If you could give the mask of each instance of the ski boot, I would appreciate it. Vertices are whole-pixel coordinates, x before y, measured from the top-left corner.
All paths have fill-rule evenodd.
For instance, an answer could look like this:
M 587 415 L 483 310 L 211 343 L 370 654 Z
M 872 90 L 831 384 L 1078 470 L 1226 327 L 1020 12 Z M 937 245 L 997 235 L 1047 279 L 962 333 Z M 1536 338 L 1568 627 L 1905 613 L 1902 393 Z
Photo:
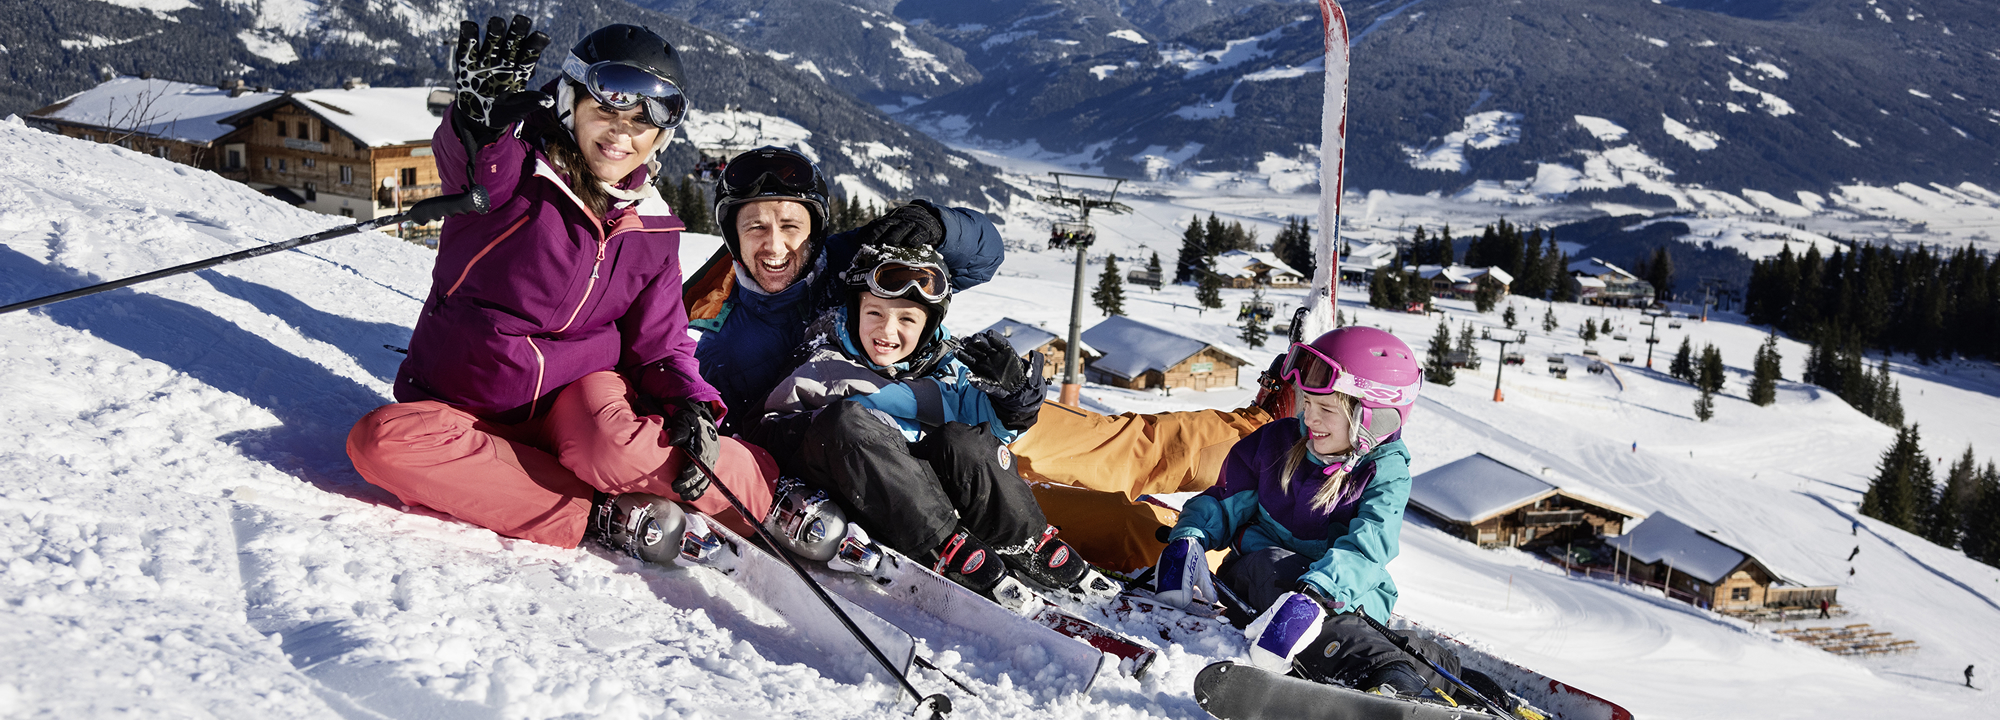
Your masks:
M 1006 563 L 981 540 L 965 529 L 959 528 L 932 552 L 932 569 L 947 578 L 1019 614 L 1026 615 L 1042 605 L 1042 599 L 1020 581 L 1009 574 Z
M 1090 598 L 1107 599 L 1117 596 L 1123 590 L 1122 586 L 1088 565 L 1070 546 L 1056 538 L 1058 528 L 1047 525 L 1039 536 L 1031 538 L 1021 545 L 999 550 L 998 554 L 1008 567 L 1030 582 L 1048 589 L 1065 591 Z
M 782 476 L 777 482 L 772 510 L 763 524 L 783 548 L 798 556 L 818 562 L 830 562 L 844 545 L 850 528 L 859 529 L 846 521 L 845 514 L 823 491 L 811 489 L 797 479 Z M 864 533 L 861 541 L 867 542 Z
M 672 564 L 679 556 L 680 545 L 678 541 L 687 525 L 687 516 L 678 505 L 660 496 L 638 493 L 613 496 L 600 492 L 595 495 L 587 534 L 606 547 L 653 564 Z

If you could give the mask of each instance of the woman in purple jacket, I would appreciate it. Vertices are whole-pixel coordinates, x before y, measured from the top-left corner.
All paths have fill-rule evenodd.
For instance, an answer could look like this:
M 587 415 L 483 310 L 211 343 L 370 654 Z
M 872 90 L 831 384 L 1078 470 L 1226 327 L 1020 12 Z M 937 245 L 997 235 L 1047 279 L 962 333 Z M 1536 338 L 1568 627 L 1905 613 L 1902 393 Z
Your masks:
M 394 386 L 397 403 L 374 410 L 354 425 L 347 452 L 363 477 L 402 499 L 511 536 L 563 547 L 577 546 L 596 517 L 611 539 L 611 498 L 628 493 L 686 502 L 746 534 L 768 511 L 777 465 L 764 451 L 715 434 L 720 395 L 698 375 L 680 294 L 679 232 L 685 227 L 647 181 L 659 168 L 654 158 L 686 111 L 676 49 L 646 28 L 614 24 L 588 35 L 567 55 L 562 76 L 539 92 L 523 89 L 548 38 L 517 15 L 511 26 L 494 17 L 482 44 L 477 23 L 465 22 L 453 57 L 458 96 L 432 142 L 444 187 L 477 183 L 490 193 L 492 211 L 445 221 L 431 287 Z M 701 457 L 755 517 L 742 519 L 687 459 Z

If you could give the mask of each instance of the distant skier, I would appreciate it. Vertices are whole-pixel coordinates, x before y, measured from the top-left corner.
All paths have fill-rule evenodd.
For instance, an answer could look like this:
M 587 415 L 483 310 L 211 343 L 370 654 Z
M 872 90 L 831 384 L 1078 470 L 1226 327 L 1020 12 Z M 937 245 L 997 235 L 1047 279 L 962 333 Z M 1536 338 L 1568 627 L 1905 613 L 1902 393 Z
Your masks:
M 1409 453 L 1399 436 L 1422 383 L 1421 368 L 1407 345 L 1386 331 L 1350 325 L 1289 348 L 1280 372 L 1298 389 L 1296 417 L 1273 421 L 1247 436 L 1228 454 L 1219 484 L 1187 502 L 1157 565 L 1159 599 L 1184 608 L 1198 599 L 1216 599 L 1204 552 L 1228 548 L 1235 551 L 1219 570 L 1220 580 L 1256 619 L 1248 624 L 1252 663 L 1275 672 L 1292 672 L 1295 659 L 1306 677 L 1373 691 L 1415 695 L 1444 685 L 1442 679 L 1398 649 L 1354 613 L 1362 612 L 1387 623 L 1398 593 L 1385 565 L 1398 554 L 1400 528 L 1410 488 Z M 1451 670 L 1457 661 L 1434 644 L 1425 653 Z
M 1821 598 L 1818 604 L 1820 619 L 1830 619 L 1830 603 L 1827 599 Z
M 1091 573 L 1085 561 L 1055 535 L 1004 445 L 1036 422 L 1046 385 L 1038 352 L 1023 360 L 996 330 L 955 342 L 943 324 L 951 296 L 950 273 L 939 254 L 928 246 L 864 246 L 842 277 L 849 301 L 823 314 L 808 330 L 804 359 L 766 400 L 767 414 L 751 437 L 776 452 L 785 470 L 828 492 L 869 537 L 920 561 L 974 591 L 996 596 L 1013 574 L 1046 588 L 1069 589 Z
M 1850 563 L 1858 554 L 1860 549 L 1858 545 L 1853 548 L 1853 549 L 1847 559 Z
M 1971 663 L 1967 665 L 1963 672 L 1965 679 L 1965 685 L 1969 688 L 1973 688 L 1972 682 L 1974 671 L 1974 667 Z
M 575 548 L 593 526 L 609 544 L 639 554 L 632 531 L 646 527 L 645 517 L 679 516 L 669 501 L 685 501 L 746 533 L 768 510 L 777 467 L 768 454 L 716 433 L 719 394 L 698 373 L 680 290 L 679 233 L 683 227 L 649 182 L 659 168 L 655 159 L 686 112 L 679 52 L 658 35 L 641 27 L 614 24 L 592 32 L 567 52 L 560 75 L 537 92 L 523 88 L 549 38 L 519 15 L 510 24 L 493 17 L 482 43 L 477 23 L 464 22 L 453 55 L 457 96 L 431 142 L 444 187 L 459 188 L 475 180 L 491 193 L 491 212 L 446 220 L 427 296 L 393 389 L 398 402 L 369 412 L 351 430 L 346 450 L 362 477 L 412 506 L 425 506 L 507 536 Z M 687 459 L 702 457 L 752 513 L 742 519 Z M 627 494 L 644 502 L 613 503 L 612 495 Z

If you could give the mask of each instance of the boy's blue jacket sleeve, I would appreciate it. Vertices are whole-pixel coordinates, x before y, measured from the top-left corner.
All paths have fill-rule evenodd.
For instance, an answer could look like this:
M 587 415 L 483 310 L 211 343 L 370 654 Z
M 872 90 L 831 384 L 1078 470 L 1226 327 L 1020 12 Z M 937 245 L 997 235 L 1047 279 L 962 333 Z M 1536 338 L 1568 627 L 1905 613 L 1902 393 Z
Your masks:
M 964 208 L 939 206 L 924 200 L 914 201 L 936 210 L 944 229 L 944 238 L 937 249 L 951 272 L 951 285 L 955 291 L 962 291 L 987 282 L 996 274 L 1004 259 L 1005 247 L 997 227 L 980 211 Z

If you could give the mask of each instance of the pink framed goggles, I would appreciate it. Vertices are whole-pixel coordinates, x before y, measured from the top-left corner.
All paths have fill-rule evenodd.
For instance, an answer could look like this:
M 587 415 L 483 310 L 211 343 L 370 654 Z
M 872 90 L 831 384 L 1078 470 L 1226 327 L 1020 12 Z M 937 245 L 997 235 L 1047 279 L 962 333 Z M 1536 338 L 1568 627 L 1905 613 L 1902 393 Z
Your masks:
M 1294 343 L 1289 350 L 1279 375 L 1302 391 L 1317 394 L 1338 392 L 1381 405 L 1395 407 L 1405 406 L 1414 402 L 1417 386 L 1396 386 L 1375 382 L 1345 370 L 1341 365 L 1306 343 Z

